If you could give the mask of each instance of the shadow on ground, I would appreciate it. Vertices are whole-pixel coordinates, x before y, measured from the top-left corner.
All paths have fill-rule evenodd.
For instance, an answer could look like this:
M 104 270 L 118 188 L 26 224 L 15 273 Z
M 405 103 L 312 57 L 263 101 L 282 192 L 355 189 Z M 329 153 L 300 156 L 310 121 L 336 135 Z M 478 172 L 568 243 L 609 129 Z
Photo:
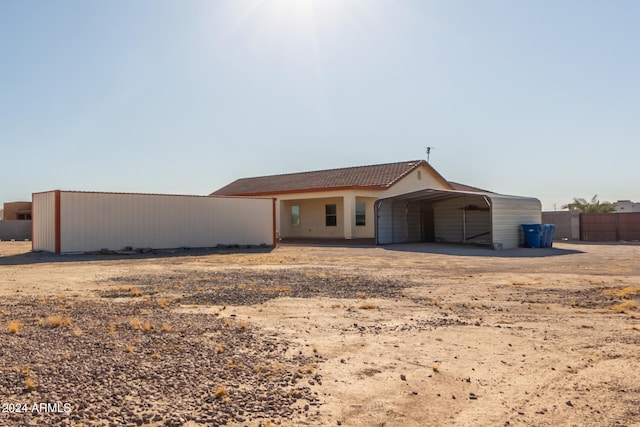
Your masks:
M 583 251 L 572 249 L 548 248 L 517 248 L 501 250 L 494 250 L 487 246 L 479 246 L 466 244 L 420 243 L 413 243 L 411 244 L 397 244 L 382 246 L 385 250 L 394 251 L 460 256 L 477 257 L 516 258 L 533 258 L 559 256 L 584 253 Z
M 144 253 L 135 251 L 116 251 L 107 253 L 77 254 L 54 254 L 46 252 L 27 252 L 14 255 L 0 256 L 0 265 L 25 265 L 30 264 L 53 263 L 81 262 L 94 261 L 112 261 L 139 259 L 147 259 L 177 257 L 194 256 L 205 256 L 212 255 L 268 253 L 274 249 L 273 245 L 264 247 L 252 247 L 248 248 L 238 247 L 216 248 L 186 248 L 155 250 L 150 250 Z

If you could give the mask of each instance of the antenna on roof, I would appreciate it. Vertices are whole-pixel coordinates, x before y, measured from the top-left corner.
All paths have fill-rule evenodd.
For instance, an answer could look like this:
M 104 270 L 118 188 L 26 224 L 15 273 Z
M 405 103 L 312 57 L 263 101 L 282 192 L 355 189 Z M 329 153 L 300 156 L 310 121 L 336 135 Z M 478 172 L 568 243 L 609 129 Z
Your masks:
M 434 147 L 426 147 L 427 161 L 427 163 L 429 163 L 430 153 L 431 150 L 436 148 Z

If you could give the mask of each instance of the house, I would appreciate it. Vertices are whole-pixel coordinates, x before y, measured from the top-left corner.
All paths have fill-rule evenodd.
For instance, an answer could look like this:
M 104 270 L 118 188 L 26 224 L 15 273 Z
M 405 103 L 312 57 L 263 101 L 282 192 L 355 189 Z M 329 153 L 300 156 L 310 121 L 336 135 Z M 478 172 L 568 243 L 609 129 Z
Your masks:
M 32 202 L 10 202 L 8 203 L 4 203 L 4 209 L 2 210 L 3 216 L 2 218 L 6 220 L 31 220 L 32 212 Z
M 5 240 L 30 240 L 32 235 L 32 224 L 31 217 L 32 215 L 31 202 L 9 202 L 3 204 L 3 209 L 0 209 L 0 241 Z
M 302 238 L 374 239 L 379 244 L 425 241 L 435 241 L 488 244 L 506 248 L 518 246 L 522 240 L 519 223 L 539 223 L 541 219 L 541 205 L 537 199 L 501 195 L 461 184 L 449 182 L 423 159 L 402 162 L 239 179 L 211 194 L 217 196 L 270 197 L 276 199 L 276 230 L 281 239 Z

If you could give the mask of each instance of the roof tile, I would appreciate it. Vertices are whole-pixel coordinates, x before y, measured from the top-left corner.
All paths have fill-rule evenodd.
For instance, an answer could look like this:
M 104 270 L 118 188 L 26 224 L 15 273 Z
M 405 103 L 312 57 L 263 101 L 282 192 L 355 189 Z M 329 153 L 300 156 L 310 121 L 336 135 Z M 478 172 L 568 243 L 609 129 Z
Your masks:
M 351 187 L 387 189 L 422 164 L 433 170 L 434 174 L 446 182 L 428 163 L 423 160 L 410 161 L 334 169 L 259 177 L 239 179 L 216 191 L 211 195 L 252 195 L 307 191 L 312 190 L 327 190 Z

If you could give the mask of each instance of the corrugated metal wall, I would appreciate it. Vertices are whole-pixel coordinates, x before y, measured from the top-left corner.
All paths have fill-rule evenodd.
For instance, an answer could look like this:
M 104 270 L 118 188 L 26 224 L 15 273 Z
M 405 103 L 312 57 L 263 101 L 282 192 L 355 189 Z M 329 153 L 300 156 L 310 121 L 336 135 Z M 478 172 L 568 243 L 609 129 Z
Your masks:
M 491 196 L 492 208 L 493 212 L 492 219 L 493 242 L 502 244 L 503 248 L 515 248 L 519 246 L 523 240 L 523 235 L 521 229 L 521 224 L 538 224 L 542 222 L 541 205 L 538 199 L 532 198 L 527 198 L 503 196 Z
M 504 249 L 518 247 L 522 240 L 521 223 L 541 223 L 541 204 L 537 199 L 495 194 L 475 194 L 441 191 L 442 192 L 427 191 L 422 193 L 380 200 L 376 204 L 377 219 L 376 230 L 378 244 L 403 243 L 421 241 L 424 236 L 430 235 L 425 229 L 430 221 L 430 215 L 421 215 L 423 209 L 432 209 L 435 241 L 458 243 L 476 243 L 489 244 L 500 243 Z
M 389 244 L 393 243 L 392 214 L 392 208 L 393 202 L 390 200 L 376 201 L 374 210 L 376 214 L 376 222 L 375 226 L 376 230 L 376 244 Z
M 192 196 L 154 195 L 101 193 L 62 192 L 61 197 L 61 242 L 62 252 L 78 252 L 129 247 L 138 248 L 212 247 L 218 244 L 273 244 L 273 201 L 268 199 L 221 198 Z
M 105 193 L 59 192 L 59 204 L 56 208 L 56 192 L 33 194 L 33 218 L 34 228 L 33 249 L 54 252 L 83 252 L 103 249 L 144 248 L 211 247 L 221 244 L 256 245 L 263 244 L 274 245 L 274 207 L 272 199 L 238 198 L 226 198 L 195 196 Z M 59 228 L 56 227 L 56 209 L 59 209 Z
M 56 248 L 56 232 L 55 219 L 56 215 L 55 196 L 55 192 L 47 192 L 45 193 L 36 193 L 32 195 L 32 221 L 33 225 L 32 248 L 35 251 L 44 251 L 55 252 Z
M 586 241 L 599 241 L 603 242 L 624 241 L 636 241 L 640 240 L 640 212 L 630 212 L 628 213 L 584 213 L 580 214 L 580 239 Z
M 461 198 L 457 198 L 435 203 L 434 208 L 435 238 L 437 242 L 462 242 L 463 238 L 463 212 L 460 208 L 464 205 Z
M 463 243 L 491 243 L 491 213 L 487 204 L 482 196 L 461 196 L 434 204 L 435 234 L 436 241 Z

